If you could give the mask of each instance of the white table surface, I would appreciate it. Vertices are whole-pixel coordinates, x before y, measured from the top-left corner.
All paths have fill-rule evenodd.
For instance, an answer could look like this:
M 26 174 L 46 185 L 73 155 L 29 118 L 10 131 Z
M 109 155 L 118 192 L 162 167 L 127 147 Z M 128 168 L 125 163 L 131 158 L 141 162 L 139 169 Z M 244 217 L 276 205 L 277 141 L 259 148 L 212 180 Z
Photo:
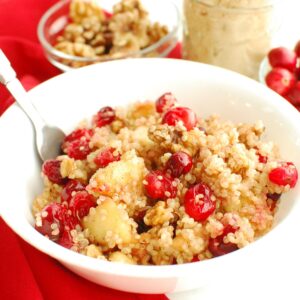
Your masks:
M 183 293 L 173 294 L 168 294 L 169 299 L 174 300 L 228 300 L 273 300 L 277 299 L 284 300 L 300 300 L 300 246 L 299 239 L 293 244 L 285 245 L 283 240 L 283 245 L 278 245 L 283 250 L 283 257 L 274 257 L 270 254 L 272 258 L 268 264 L 270 269 L 267 272 L 265 269 L 259 270 L 256 265 L 249 269 L 243 274 L 238 274 L 233 278 L 224 278 L 223 282 L 211 283 L 201 289 Z M 286 45 L 292 47 L 300 38 L 300 0 L 280 0 L 286 3 L 284 14 L 284 22 L 278 34 L 277 41 L 278 45 Z M 300 215 L 299 222 L 295 225 L 295 229 L 293 233 L 286 234 L 295 234 L 300 236 Z M 181 8 L 183 0 L 174 0 Z

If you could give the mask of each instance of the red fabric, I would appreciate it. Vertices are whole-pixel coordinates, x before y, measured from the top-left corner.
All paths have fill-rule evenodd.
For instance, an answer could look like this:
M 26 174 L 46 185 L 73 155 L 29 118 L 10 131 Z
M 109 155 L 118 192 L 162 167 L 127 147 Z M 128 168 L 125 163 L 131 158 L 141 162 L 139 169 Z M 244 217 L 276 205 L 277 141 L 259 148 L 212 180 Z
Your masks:
M 65 268 L 53 259 L 35 249 L 15 235 L 0 217 L 0 237 L 1 241 L 0 254 L 2 260 L 0 266 L 0 299 L 13 299 L 32 300 L 53 299 L 57 300 L 64 299 L 96 299 L 115 300 L 119 299 L 128 300 L 163 300 L 168 299 L 163 295 L 142 295 L 126 293 L 106 288 L 92 283 L 76 275 Z M 37 24 L 42 14 L 57 0 L 0 0 L 0 47 L 8 57 L 22 82 L 27 90 L 41 82 L 61 73 L 47 61 L 36 35 Z M 4 87 L 0 86 L 0 116 L 13 102 Z M 181 57 L 181 48 L 179 44 L 169 56 L 177 59 Z

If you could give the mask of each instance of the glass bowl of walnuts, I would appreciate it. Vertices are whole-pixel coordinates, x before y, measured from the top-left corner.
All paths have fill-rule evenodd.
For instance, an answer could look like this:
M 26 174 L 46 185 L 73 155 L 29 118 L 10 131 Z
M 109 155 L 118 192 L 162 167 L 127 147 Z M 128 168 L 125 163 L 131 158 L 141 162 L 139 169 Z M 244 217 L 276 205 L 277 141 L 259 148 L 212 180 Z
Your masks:
M 42 17 L 38 25 L 38 37 L 48 59 L 56 67 L 64 71 L 100 62 L 124 58 L 149 57 L 166 57 L 177 44 L 180 19 L 180 14 L 176 5 L 170 0 L 103 0 L 99 1 L 85 0 L 63 0 L 50 7 Z

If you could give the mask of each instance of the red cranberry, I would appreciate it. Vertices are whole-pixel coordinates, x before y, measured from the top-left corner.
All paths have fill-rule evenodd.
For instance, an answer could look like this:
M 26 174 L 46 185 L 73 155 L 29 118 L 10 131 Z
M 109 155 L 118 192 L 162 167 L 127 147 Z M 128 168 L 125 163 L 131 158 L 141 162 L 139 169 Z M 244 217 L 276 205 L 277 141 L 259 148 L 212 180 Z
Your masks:
M 93 124 L 97 127 L 102 127 L 106 125 L 108 125 L 114 121 L 116 117 L 114 109 L 108 106 L 100 109 L 98 113 L 93 117 Z
M 137 233 L 140 234 L 141 234 L 148 231 L 151 227 L 145 224 L 144 220 L 145 214 L 146 216 L 147 209 L 143 209 L 135 213 L 134 219 L 138 226 L 137 229 Z
M 62 145 L 62 148 L 65 153 L 72 158 L 80 160 L 85 159 L 87 156 L 91 151 L 89 147 L 89 142 L 93 134 L 91 129 L 77 129 L 67 136 L 66 136 Z
M 286 98 L 289 102 L 295 106 L 300 106 L 300 81 L 298 81 L 291 89 L 288 93 L 286 97 Z
M 266 82 L 267 86 L 276 92 L 281 95 L 286 95 L 296 82 L 295 76 L 289 71 L 283 68 L 276 67 L 267 74 L 266 78 Z
M 57 160 L 48 160 L 44 162 L 42 167 L 42 171 L 48 178 L 51 182 L 58 184 L 60 184 L 60 185 L 65 183 L 67 179 L 63 178 L 60 171 L 61 161 Z
M 174 153 L 167 162 L 166 167 L 167 170 L 170 170 L 172 176 L 177 178 L 184 174 L 188 173 L 191 169 L 193 165 L 192 159 L 190 155 L 185 152 L 181 151 Z
M 35 227 L 37 231 L 38 231 L 42 234 L 49 237 L 49 239 L 53 240 L 54 241 L 58 240 L 61 235 L 62 235 L 64 227 L 64 216 L 66 212 L 66 211 L 65 207 L 58 203 L 51 203 L 42 209 L 41 214 L 41 224 L 36 223 Z
M 229 224 L 225 224 L 227 225 L 224 225 L 224 228 L 222 234 L 223 237 L 229 234 L 230 233 L 234 233 L 240 228 L 237 226 L 233 226 Z
M 158 199 L 165 200 L 169 198 L 174 198 L 176 195 L 177 191 L 177 187 L 173 186 L 173 181 L 171 178 L 167 177 L 165 173 L 161 171 L 157 170 L 158 171 L 152 171 L 146 175 L 145 179 L 146 183 L 147 184 L 144 184 L 145 189 L 148 196 L 153 199 Z
M 292 73 L 295 70 L 297 62 L 297 56 L 295 52 L 286 48 L 282 47 L 278 47 L 271 50 L 268 55 L 269 60 L 270 64 L 273 68 L 278 67 L 284 68 L 290 70 Z
M 296 168 L 294 164 L 290 162 L 285 162 L 287 163 L 284 163 L 280 166 L 274 169 L 269 172 L 269 180 L 273 183 L 282 186 L 290 185 L 291 188 L 295 187 L 296 184 L 298 179 L 298 173 Z
M 268 162 L 268 157 L 266 156 L 264 156 L 259 153 L 257 153 L 259 162 L 265 164 Z
M 296 45 L 294 50 L 297 56 L 300 57 L 300 41 L 298 41 Z
M 215 211 L 216 205 L 215 201 L 211 200 L 213 195 L 211 189 L 207 185 L 203 183 L 199 183 L 188 189 L 184 197 L 184 205 L 186 213 L 195 220 L 200 222 L 205 220 Z
M 300 80 L 300 67 L 298 67 L 295 71 L 295 75 L 297 80 Z
M 70 231 L 71 230 L 75 229 L 76 227 L 79 223 L 78 219 L 74 216 L 73 216 L 71 211 L 70 210 L 66 210 L 66 214 L 65 212 L 64 217 L 63 223 L 64 225 L 64 230 Z
M 72 193 L 80 191 L 85 190 L 85 185 L 84 185 L 80 182 L 76 180 L 69 180 L 67 184 L 66 184 L 61 192 L 61 201 L 69 204 L 69 203 L 72 197 Z
M 89 146 L 89 141 L 85 139 L 81 140 L 81 139 L 77 140 L 76 140 L 68 144 L 67 148 L 65 148 L 65 151 L 69 157 L 73 158 L 77 160 L 81 160 L 86 159 L 87 155 L 91 153 L 91 150 Z
M 116 153 L 116 149 L 111 147 L 107 148 L 98 153 L 94 160 L 94 162 L 98 167 L 103 168 L 105 167 L 112 162 L 117 161 L 119 161 L 121 157 L 120 153 Z
M 70 232 L 71 231 L 65 230 L 62 235 L 57 242 L 60 245 L 68 249 L 70 249 L 74 244 L 73 239 Z
M 155 104 L 156 106 L 156 110 L 158 113 L 162 113 L 168 110 L 176 104 L 177 100 L 172 93 L 169 92 L 164 94 L 160 97 L 157 99 Z
M 197 120 L 196 114 L 190 109 L 185 107 L 175 107 L 166 112 L 166 113 L 163 118 L 162 122 L 163 124 L 167 124 L 171 126 L 175 126 L 177 122 L 182 121 L 187 130 L 191 130 L 192 129 L 196 126 Z
M 88 214 L 91 207 L 95 207 L 96 203 L 94 197 L 86 191 L 80 191 L 75 194 L 75 195 L 71 200 L 69 205 L 70 209 L 72 212 L 73 216 L 77 217 L 79 220 L 81 219 Z
M 197 257 L 199 256 L 194 256 L 192 260 L 190 261 L 193 262 L 197 262 L 201 260 Z
M 267 196 L 267 198 L 273 200 L 274 201 L 278 201 L 280 199 L 281 195 L 282 194 L 274 193 L 268 193 Z
M 93 132 L 91 129 L 87 129 L 86 128 L 82 129 L 79 129 L 75 130 L 68 135 L 64 138 L 63 144 L 75 141 L 76 140 L 83 139 L 90 140 L 92 136 Z
M 230 242 L 226 243 L 224 243 L 223 238 L 224 236 L 222 235 L 215 238 L 209 240 L 208 249 L 214 257 L 215 257 L 227 254 L 234 251 L 238 250 L 238 248 L 236 244 Z

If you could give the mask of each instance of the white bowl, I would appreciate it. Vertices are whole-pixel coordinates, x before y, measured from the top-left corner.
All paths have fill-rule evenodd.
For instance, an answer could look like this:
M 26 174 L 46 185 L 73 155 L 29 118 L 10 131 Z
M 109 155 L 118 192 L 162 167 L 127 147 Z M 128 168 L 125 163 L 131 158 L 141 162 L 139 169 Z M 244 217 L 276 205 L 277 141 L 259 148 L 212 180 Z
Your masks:
M 223 118 L 241 122 L 253 122 L 259 119 L 263 120 L 267 128 L 266 138 L 279 144 L 284 158 L 294 162 L 300 171 L 300 120 L 299 113 L 279 96 L 259 83 L 230 71 L 198 63 L 179 60 L 163 59 L 128 59 L 90 66 L 61 75 L 42 84 L 33 89 L 29 93 L 37 108 L 49 122 L 55 123 L 66 131 L 70 131 L 83 117 L 89 117 L 103 105 L 125 105 L 131 101 L 156 98 L 166 91 L 172 91 L 182 104 L 192 107 L 200 116 L 206 117 L 215 112 Z M 30 207 L 33 199 L 42 189 L 42 182 L 40 176 L 40 163 L 34 151 L 34 135 L 30 122 L 17 105 L 12 105 L 0 120 L 0 134 L 2 139 L 0 161 L 1 168 L 0 211 L 3 218 L 16 233 L 33 246 L 56 259 L 76 273 L 96 283 L 120 290 L 144 293 L 160 293 L 184 291 L 200 287 L 212 280 L 218 287 L 218 281 L 231 276 L 244 276 L 252 266 L 260 272 L 266 272 L 263 265 L 267 262 L 276 263 L 275 259 L 282 256 L 288 243 L 295 244 L 295 236 L 289 234 L 296 225 L 299 229 L 300 201 L 300 183 L 282 199 L 273 230 L 262 238 L 243 249 L 221 257 L 201 262 L 180 265 L 160 266 L 140 266 L 126 265 L 93 259 L 68 250 L 50 241 L 35 231 Z

